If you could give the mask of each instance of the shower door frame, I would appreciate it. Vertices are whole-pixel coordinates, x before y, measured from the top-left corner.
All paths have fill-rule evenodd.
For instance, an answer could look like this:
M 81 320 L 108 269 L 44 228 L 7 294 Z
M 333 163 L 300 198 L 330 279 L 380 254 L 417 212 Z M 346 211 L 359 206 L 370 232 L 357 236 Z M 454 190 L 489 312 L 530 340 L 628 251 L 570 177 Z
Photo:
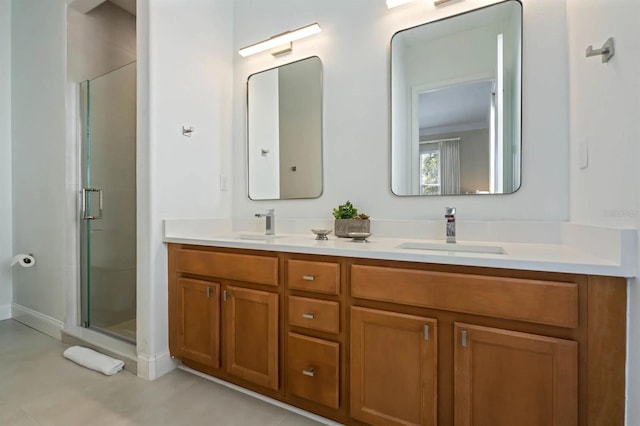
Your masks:
M 136 60 L 109 72 L 77 85 L 78 115 L 78 176 L 79 188 L 77 194 L 78 204 L 77 202 L 79 234 L 78 248 L 79 255 L 78 318 L 80 327 L 95 331 L 128 343 L 136 344 L 136 337 L 125 336 L 95 323 L 92 319 L 91 272 L 94 265 L 91 264 L 91 232 L 96 220 L 101 220 L 103 215 L 103 189 L 92 187 L 91 164 L 92 135 L 91 130 L 91 83 L 98 79 L 130 66 L 134 68 L 134 76 L 136 72 Z M 136 255 L 137 224 L 135 211 L 137 207 L 136 186 L 136 171 L 137 165 L 135 159 L 136 150 L 135 129 L 134 130 L 133 163 L 133 179 L 131 183 L 134 192 L 133 217 L 134 234 L 133 247 L 134 256 Z M 136 275 L 137 263 L 134 257 L 133 304 L 134 316 L 133 321 L 137 319 L 136 304 Z M 97 205 L 98 214 L 92 214 L 93 208 Z M 134 112 L 138 101 L 134 99 Z M 137 126 L 135 118 L 133 127 Z M 86 84 L 84 90 L 82 84 Z

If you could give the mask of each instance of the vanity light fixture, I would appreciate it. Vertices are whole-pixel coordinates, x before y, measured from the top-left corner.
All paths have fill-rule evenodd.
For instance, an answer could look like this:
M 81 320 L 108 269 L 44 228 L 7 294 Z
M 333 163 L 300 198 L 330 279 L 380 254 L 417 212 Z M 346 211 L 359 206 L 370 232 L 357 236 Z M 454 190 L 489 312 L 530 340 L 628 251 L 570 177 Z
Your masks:
M 321 29 L 317 22 L 294 30 L 285 32 L 274 36 L 268 39 L 245 47 L 239 50 L 239 54 L 244 57 L 252 55 L 266 50 L 273 49 L 272 53 L 274 56 L 277 54 L 286 52 L 291 50 L 293 41 L 297 40 L 319 33 Z
M 386 0 L 387 7 L 390 9 L 391 8 L 392 8 L 406 4 L 415 1 L 413 0 Z

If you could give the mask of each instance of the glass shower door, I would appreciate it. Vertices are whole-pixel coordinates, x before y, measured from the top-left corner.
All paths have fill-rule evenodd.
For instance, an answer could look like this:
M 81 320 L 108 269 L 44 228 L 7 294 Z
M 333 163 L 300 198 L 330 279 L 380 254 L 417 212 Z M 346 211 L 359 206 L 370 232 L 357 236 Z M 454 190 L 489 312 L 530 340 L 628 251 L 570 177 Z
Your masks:
M 80 194 L 81 260 L 81 320 L 83 326 L 135 343 L 136 335 L 136 70 L 136 64 L 132 63 L 80 85 L 80 102 L 82 134 L 81 164 L 82 176 L 82 188 Z

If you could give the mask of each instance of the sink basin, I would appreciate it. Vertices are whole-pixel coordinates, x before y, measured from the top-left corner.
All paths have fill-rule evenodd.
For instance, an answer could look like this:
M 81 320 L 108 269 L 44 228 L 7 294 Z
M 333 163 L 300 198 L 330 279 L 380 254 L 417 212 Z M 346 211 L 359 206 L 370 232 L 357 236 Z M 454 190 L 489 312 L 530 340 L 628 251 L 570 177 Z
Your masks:
M 232 237 L 235 239 L 247 240 L 262 241 L 271 241 L 279 238 L 283 238 L 284 236 L 280 235 L 276 235 L 254 234 L 241 234 L 243 235 L 239 235 Z
M 401 249 L 424 250 L 431 250 L 453 252 L 466 252 L 477 253 L 500 254 L 506 254 L 505 250 L 499 246 L 477 245 L 443 243 L 431 243 L 409 242 L 404 242 L 396 247 Z

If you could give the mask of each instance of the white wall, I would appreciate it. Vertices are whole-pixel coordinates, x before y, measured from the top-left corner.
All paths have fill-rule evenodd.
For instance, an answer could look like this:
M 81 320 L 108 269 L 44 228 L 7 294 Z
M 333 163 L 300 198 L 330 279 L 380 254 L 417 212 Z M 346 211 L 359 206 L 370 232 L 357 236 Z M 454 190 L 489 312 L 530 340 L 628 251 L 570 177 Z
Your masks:
M 571 160 L 569 164 L 571 172 L 571 221 L 617 227 L 636 227 L 640 232 L 640 197 L 638 163 L 640 156 L 640 86 L 637 79 L 640 74 L 640 34 L 637 30 L 637 20 L 640 15 L 640 3 L 634 0 L 568 0 L 568 23 L 571 88 L 570 94 L 571 112 Z M 637 278 L 629 281 L 628 302 L 629 309 L 628 336 L 627 425 L 640 425 L 640 406 L 636 403 L 640 398 L 640 366 L 637 361 L 640 357 L 640 283 Z M 599 57 L 585 59 L 585 48 L 591 44 L 597 49 L 608 37 L 614 37 L 616 54 L 609 63 L 603 64 Z M 589 164 L 587 169 L 579 169 L 579 156 L 580 144 L 588 144 Z
M 185 2 L 170 0 L 138 0 L 138 66 L 139 72 L 138 111 L 139 121 L 138 142 L 138 306 L 138 372 L 142 377 L 154 378 L 173 366 L 168 356 L 167 302 L 167 268 L 166 249 L 162 241 L 162 220 L 168 218 L 191 218 L 230 217 L 230 192 L 220 192 L 218 176 L 230 174 L 232 78 L 232 24 L 233 7 L 231 0 L 192 0 Z M 181 125 L 194 125 L 195 131 L 190 139 L 181 135 Z
M 248 110 L 252 112 L 248 122 L 248 132 L 251 136 L 252 144 L 247 153 L 249 166 L 252 171 L 250 178 L 250 191 L 249 196 L 253 199 L 272 199 L 280 197 L 280 160 L 279 127 L 279 105 L 278 69 L 275 69 L 253 75 L 248 83 L 251 95 L 247 97 Z M 265 156 L 262 151 L 268 151 Z
M 457 2 L 436 9 L 431 2 L 417 2 L 389 10 L 383 1 L 353 0 L 347 2 L 340 0 L 274 0 L 262 2 L 236 0 L 234 23 L 235 47 L 233 178 L 233 215 L 242 218 L 250 217 L 257 208 L 275 206 L 277 218 L 331 218 L 331 209 L 348 199 L 375 219 L 441 219 L 443 206 L 453 203 L 458 209 L 460 219 L 563 220 L 568 219 L 568 99 L 568 78 L 566 28 L 566 4 L 564 0 L 523 0 L 524 27 L 523 184 L 519 191 L 512 195 L 445 198 L 395 197 L 390 191 L 389 67 L 389 48 L 391 36 L 398 30 L 492 3 L 484 0 Z M 246 196 L 245 82 L 249 74 L 316 54 L 323 61 L 324 137 L 324 193 L 319 199 L 252 202 Z M 274 35 L 316 21 L 322 26 L 322 33 L 294 43 L 293 52 L 287 56 L 274 58 L 267 53 L 241 59 L 236 49 Z
M 404 165 L 410 163 L 411 153 L 408 144 L 393 144 L 392 148 L 390 165 L 391 169 L 391 181 L 393 184 L 392 190 L 394 194 L 407 193 L 411 192 L 411 180 L 412 169 Z M 408 140 L 410 133 L 410 127 L 405 119 L 409 115 L 408 100 L 410 98 L 406 92 L 395 93 L 390 99 L 390 107 L 392 112 L 390 136 L 392 140 Z M 405 67 L 402 66 L 406 59 L 406 46 L 402 43 L 398 43 L 398 46 L 394 48 L 391 58 L 391 82 L 390 87 L 406 87 L 406 82 L 407 78 L 405 71 Z
M 12 271 L 10 267 L 10 262 L 13 255 L 12 243 L 11 172 L 11 45 L 11 0 L 0 0 L 0 320 L 11 318 L 11 311 L 10 307 L 13 295 L 12 280 Z
M 13 277 L 14 289 L 14 301 L 17 305 L 37 312 L 40 318 L 54 327 L 51 333 L 57 336 L 66 312 L 65 288 L 70 272 L 66 267 L 67 259 L 74 254 L 69 248 L 69 237 L 72 233 L 70 217 L 74 212 L 67 211 L 66 192 L 66 106 L 65 102 L 66 62 L 66 6 L 63 0 L 42 1 L 36 0 L 12 1 L 11 19 L 12 123 L 13 244 L 15 253 L 32 252 L 37 260 L 36 266 L 28 269 L 15 269 Z M 14 310 L 14 316 L 23 317 L 24 309 Z
M 412 45 L 406 51 L 407 84 L 409 88 L 422 86 L 426 89 L 440 88 L 455 83 L 464 82 L 479 77 L 483 79 L 495 78 L 496 72 L 496 59 L 497 55 L 496 42 L 497 34 L 506 32 L 505 28 L 509 22 L 505 21 L 485 26 L 470 29 L 433 40 L 426 40 L 426 44 Z

